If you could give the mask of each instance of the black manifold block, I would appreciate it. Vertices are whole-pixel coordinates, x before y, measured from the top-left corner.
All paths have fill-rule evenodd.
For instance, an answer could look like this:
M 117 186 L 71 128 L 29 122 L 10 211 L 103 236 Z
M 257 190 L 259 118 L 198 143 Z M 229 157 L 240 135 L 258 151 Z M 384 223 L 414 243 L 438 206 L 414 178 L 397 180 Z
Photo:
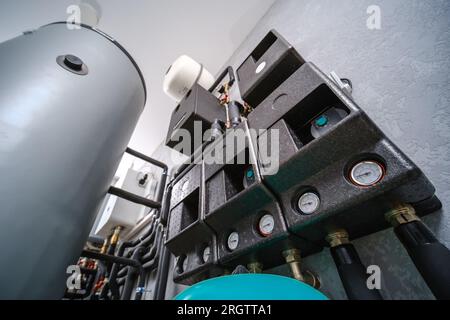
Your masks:
M 202 201 L 201 200 L 203 191 L 202 180 L 202 165 L 198 164 L 189 169 L 173 183 L 168 226 L 168 230 L 166 246 L 177 258 L 174 273 L 174 282 L 187 285 L 191 285 L 202 280 L 222 274 L 223 270 L 217 265 L 217 243 L 215 235 L 203 221 Z
M 219 263 L 232 269 L 240 264 L 245 265 L 254 262 L 261 263 L 266 270 L 284 263 L 282 251 L 292 248 L 298 248 L 305 255 L 320 251 L 321 248 L 289 233 L 281 208 L 274 196 L 262 182 L 258 166 L 255 162 L 256 154 L 253 148 L 249 143 L 249 132 L 243 123 L 237 129 L 228 131 L 227 135 L 234 135 L 238 130 L 245 134 L 245 144 L 235 144 L 234 157 L 227 155 L 229 160 L 222 159 L 219 164 L 215 161 L 209 161 L 217 149 L 214 144 L 204 152 L 205 162 L 204 178 L 205 182 L 205 213 L 204 218 L 205 222 L 215 233 L 217 237 Z M 269 215 L 274 229 L 268 234 L 262 233 L 260 229 L 260 219 Z M 238 237 L 236 248 L 230 248 L 228 242 L 232 232 Z M 225 142 L 224 148 L 228 148 L 230 139 Z M 219 154 L 226 154 L 225 150 Z
M 237 70 L 237 74 L 239 82 L 239 86 L 242 98 L 254 108 L 255 108 L 274 90 L 280 85 L 296 70 L 305 63 L 304 59 L 299 54 L 277 31 L 271 30 L 247 58 Z
M 172 114 L 166 141 L 166 145 L 171 148 L 176 147 L 180 142 L 181 135 L 179 130 L 183 129 L 187 130 L 192 138 L 190 141 L 190 148 L 184 148 L 180 151 L 189 157 L 203 144 L 203 134 L 209 129 L 216 119 L 224 122 L 226 115 L 224 109 L 220 104 L 217 98 L 207 90 L 196 83 L 180 103 L 175 109 Z M 201 126 L 201 130 L 196 130 L 196 126 Z M 197 137 L 195 134 L 202 135 Z
M 238 265 L 259 262 L 266 269 L 285 263 L 281 251 L 292 248 L 299 248 L 304 257 L 319 251 L 329 244 L 324 240 L 329 232 L 338 228 L 346 229 L 352 240 L 390 227 L 383 216 L 395 202 L 412 203 L 420 217 L 433 212 L 441 207 L 433 186 L 416 165 L 394 145 L 346 93 L 311 63 L 306 63 L 294 49 L 274 31 L 271 31 L 238 70 L 239 85 L 244 99 L 256 108 L 249 114 L 248 119 L 224 135 L 225 144 L 220 145 L 223 140 L 217 139 L 204 150 L 201 164 L 193 166 L 174 181 L 171 201 L 169 225 L 166 245 L 177 258 L 174 275 L 174 282 L 189 284 L 222 274 Z M 192 119 L 214 104 L 218 113 L 204 121 L 210 125 L 223 111 L 216 98 L 197 86 L 174 113 L 169 133 L 180 127 L 189 127 Z M 240 130 L 244 132 L 245 143 L 237 143 L 233 140 L 233 154 L 217 151 L 230 146 L 229 136 Z M 260 227 L 261 218 L 268 216 L 273 228 L 269 234 L 263 234 Z M 216 159 L 225 154 L 227 159 Z
M 327 233 L 336 228 L 345 228 L 354 239 L 390 227 L 383 216 L 395 202 L 409 203 L 416 207 L 419 215 L 424 215 L 439 209 L 441 205 L 439 201 L 434 195 L 435 190 L 431 183 L 414 163 L 393 144 L 357 105 L 332 81 L 311 63 L 306 63 L 268 97 L 248 118 L 251 128 L 267 130 L 259 136 L 258 143 L 263 144 L 271 140 L 270 136 L 276 133 L 279 137 L 279 169 L 276 173 L 265 170 L 264 165 L 267 161 L 260 153 L 263 181 L 280 201 L 288 226 L 291 231 L 305 239 L 324 246 Z

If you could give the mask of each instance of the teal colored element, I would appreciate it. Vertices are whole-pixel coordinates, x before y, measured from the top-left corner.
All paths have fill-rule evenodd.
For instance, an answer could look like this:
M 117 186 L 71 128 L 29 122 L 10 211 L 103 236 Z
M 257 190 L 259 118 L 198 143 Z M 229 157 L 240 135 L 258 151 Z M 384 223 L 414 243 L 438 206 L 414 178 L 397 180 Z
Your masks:
M 321 127 L 323 127 L 327 125 L 329 120 L 328 119 L 325 115 L 322 115 L 318 117 L 315 121 L 316 126 Z
M 247 178 L 252 178 L 254 175 L 253 169 L 251 168 L 249 169 L 248 169 L 246 174 Z
M 226 276 L 211 279 L 201 282 L 187 289 L 174 298 L 176 300 L 328 300 L 328 298 L 317 290 L 306 284 L 295 279 L 276 275 L 264 274 L 240 274 L 236 275 Z

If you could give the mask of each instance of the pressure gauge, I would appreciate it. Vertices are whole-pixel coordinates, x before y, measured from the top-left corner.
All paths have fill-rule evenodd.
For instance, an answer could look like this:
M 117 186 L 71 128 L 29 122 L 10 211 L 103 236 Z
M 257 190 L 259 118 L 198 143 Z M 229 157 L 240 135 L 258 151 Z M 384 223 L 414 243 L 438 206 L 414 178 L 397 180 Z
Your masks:
M 203 262 L 205 263 L 209 261 L 211 253 L 211 248 L 208 246 L 204 248 L 202 258 L 203 258 Z
M 314 213 L 319 208 L 320 204 L 320 199 L 318 195 L 312 192 L 309 192 L 305 193 L 301 196 L 300 197 L 298 201 L 298 207 L 302 214 L 309 215 Z
M 375 161 L 362 161 L 353 166 L 350 172 L 350 178 L 352 183 L 358 186 L 367 187 L 372 186 L 376 184 L 382 180 L 385 174 L 385 168 L 379 163 Z
M 186 192 L 188 190 L 189 184 L 189 180 L 187 180 L 184 182 L 183 183 L 181 188 L 183 192 Z
M 268 214 L 265 214 L 259 221 L 259 231 L 261 234 L 262 235 L 266 237 L 272 234 L 275 224 L 274 218 L 272 215 Z
M 229 236 L 227 241 L 227 245 L 230 250 L 234 250 L 238 247 L 239 241 L 239 234 L 236 232 L 232 232 Z
M 186 256 L 183 260 L 182 267 L 182 271 L 185 272 L 187 271 L 188 265 L 188 257 Z

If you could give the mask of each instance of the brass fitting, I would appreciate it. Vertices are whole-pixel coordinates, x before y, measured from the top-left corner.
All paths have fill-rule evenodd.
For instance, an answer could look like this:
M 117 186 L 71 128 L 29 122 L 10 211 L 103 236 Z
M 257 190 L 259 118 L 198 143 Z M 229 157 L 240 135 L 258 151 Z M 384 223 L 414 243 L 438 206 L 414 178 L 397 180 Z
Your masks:
M 420 221 L 419 217 L 417 216 L 414 208 L 408 204 L 401 203 L 393 205 L 392 209 L 385 214 L 385 218 L 394 228 L 400 225 L 415 221 Z
M 110 241 L 111 245 L 116 245 L 118 243 L 120 234 L 123 229 L 123 227 L 122 226 L 119 226 L 115 227 Z
M 304 280 L 305 280 L 301 271 L 300 265 L 301 261 L 301 255 L 299 250 L 297 249 L 290 249 L 283 252 L 283 256 L 285 259 L 286 263 L 290 266 L 292 274 L 293 274 L 294 278 L 300 281 L 304 282 Z
M 346 230 L 342 229 L 338 229 L 336 230 L 331 232 L 326 236 L 326 240 L 330 245 L 330 247 L 336 247 L 344 244 L 348 244 L 349 242 L 349 236 Z
M 108 238 L 107 237 L 104 241 L 103 245 L 100 251 L 101 254 L 105 254 L 107 251 L 108 246 L 109 242 Z
M 253 262 L 249 264 L 248 263 L 247 268 L 250 272 L 251 273 L 262 273 L 263 271 L 263 265 L 261 263 L 257 262 Z
M 299 249 L 290 249 L 283 252 L 283 255 L 287 264 L 289 264 L 292 273 L 294 278 L 307 284 L 317 289 L 320 288 L 321 284 L 320 280 L 315 274 L 308 270 L 302 273 L 301 268 L 301 255 Z

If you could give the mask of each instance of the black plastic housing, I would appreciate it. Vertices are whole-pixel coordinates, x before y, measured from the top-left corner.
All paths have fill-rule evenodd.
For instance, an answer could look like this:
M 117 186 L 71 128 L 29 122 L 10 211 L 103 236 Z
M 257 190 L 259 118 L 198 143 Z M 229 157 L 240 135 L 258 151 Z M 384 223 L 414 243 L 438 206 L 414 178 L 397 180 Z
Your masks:
M 399 201 L 413 204 L 421 215 L 430 213 L 440 208 L 441 204 L 434 196 L 435 189 L 418 167 L 387 138 L 360 108 L 325 75 L 311 63 L 306 63 L 280 86 L 256 109 L 247 118 L 252 129 L 270 129 L 259 136 L 258 141 L 262 143 L 264 135 L 271 135 L 271 129 L 279 129 L 279 170 L 275 173 L 262 171 L 263 181 L 280 201 L 289 229 L 296 234 L 312 242 L 325 246 L 325 238 L 329 230 L 337 227 L 346 229 L 353 239 L 390 227 L 383 216 L 390 209 L 392 201 Z M 372 160 L 380 163 L 385 167 L 384 178 L 374 186 L 366 187 L 356 186 L 349 178 L 349 171 L 353 165 L 362 160 Z M 311 133 L 311 127 L 314 120 L 331 108 L 344 110 L 342 119 L 314 138 Z M 300 196 L 307 191 L 315 192 L 320 198 L 320 208 L 311 215 L 302 215 L 296 204 Z M 260 155 L 260 161 L 264 164 L 265 160 Z
M 203 144 L 203 135 L 206 130 L 210 129 L 213 122 L 217 119 L 223 121 L 225 120 L 226 116 L 224 109 L 220 104 L 217 98 L 207 90 L 195 83 L 192 88 L 172 113 L 166 143 L 168 147 L 173 148 L 179 144 L 178 129 L 186 129 L 192 138 L 191 141 L 190 150 L 181 150 L 185 155 L 190 156 Z M 197 137 L 194 134 L 195 122 L 198 122 L 197 126 L 201 124 L 201 130 L 195 133 L 201 133 L 201 136 Z
M 249 145 L 248 134 L 244 123 L 233 131 L 229 131 L 227 135 L 232 135 L 238 130 L 242 130 L 246 135 L 245 144 L 239 144 L 240 148 L 236 147 L 235 157 L 220 164 L 205 164 L 205 172 L 204 176 L 205 184 L 205 223 L 213 229 L 217 236 L 219 264 L 233 268 L 240 264 L 245 265 L 252 262 L 262 263 L 265 269 L 284 264 L 284 259 L 282 255 L 283 250 L 294 247 L 300 249 L 303 255 L 307 255 L 321 250 L 321 248 L 307 242 L 300 238 L 289 233 L 279 204 L 274 196 L 263 184 L 259 173 L 259 169 L 255 163 L 256 155 L 251 145 Z M 264 214 L 271 214 L 275 222 L 275 228 L 270 236 L 265 236 L 260 233 L 257 228 L 259 220 Z M 230 232 L 239 232 L 239 246 L 234 250 L 230 251 L 226 243 Z M 252 168 L 254 175 L 253 182 L 245 187 L 244 183 L 244 176 L 247 168 Z M 205 150 L 205 162 L 208 162 L 210 151 L 216 148 L 214 144 Z M 225 144 L 225 149 L 229 144 L 228 140 Z
M 284 81 L 305 62 L 304 60 L 294 48 L 279 34 L 275 30 L 271 30 L 247 58 L 237 70 L 237 75 L 239 82 L 239 86 L 242 98 L 254 108 L 255 108 L 276 88 Z M 261 64 L 265 64 L 265 67 L 261 69 Z
M 222 270 L 217 264 L 217 243 L 215 233 L 203 222 L 202 195 L 204 191 L 202 184 L 202 165 L 200 164 L 194 166 L 173 184 L 166 246 L 178 258 L 174 273 L 174 282 L 191 285 L 199 281 L 222 274 Z M 203 261 L 203 251 L 207 245 L 211 250 L 209 261 Z M 182 267 L 184 258 L 188 261 L 185 269 Z

